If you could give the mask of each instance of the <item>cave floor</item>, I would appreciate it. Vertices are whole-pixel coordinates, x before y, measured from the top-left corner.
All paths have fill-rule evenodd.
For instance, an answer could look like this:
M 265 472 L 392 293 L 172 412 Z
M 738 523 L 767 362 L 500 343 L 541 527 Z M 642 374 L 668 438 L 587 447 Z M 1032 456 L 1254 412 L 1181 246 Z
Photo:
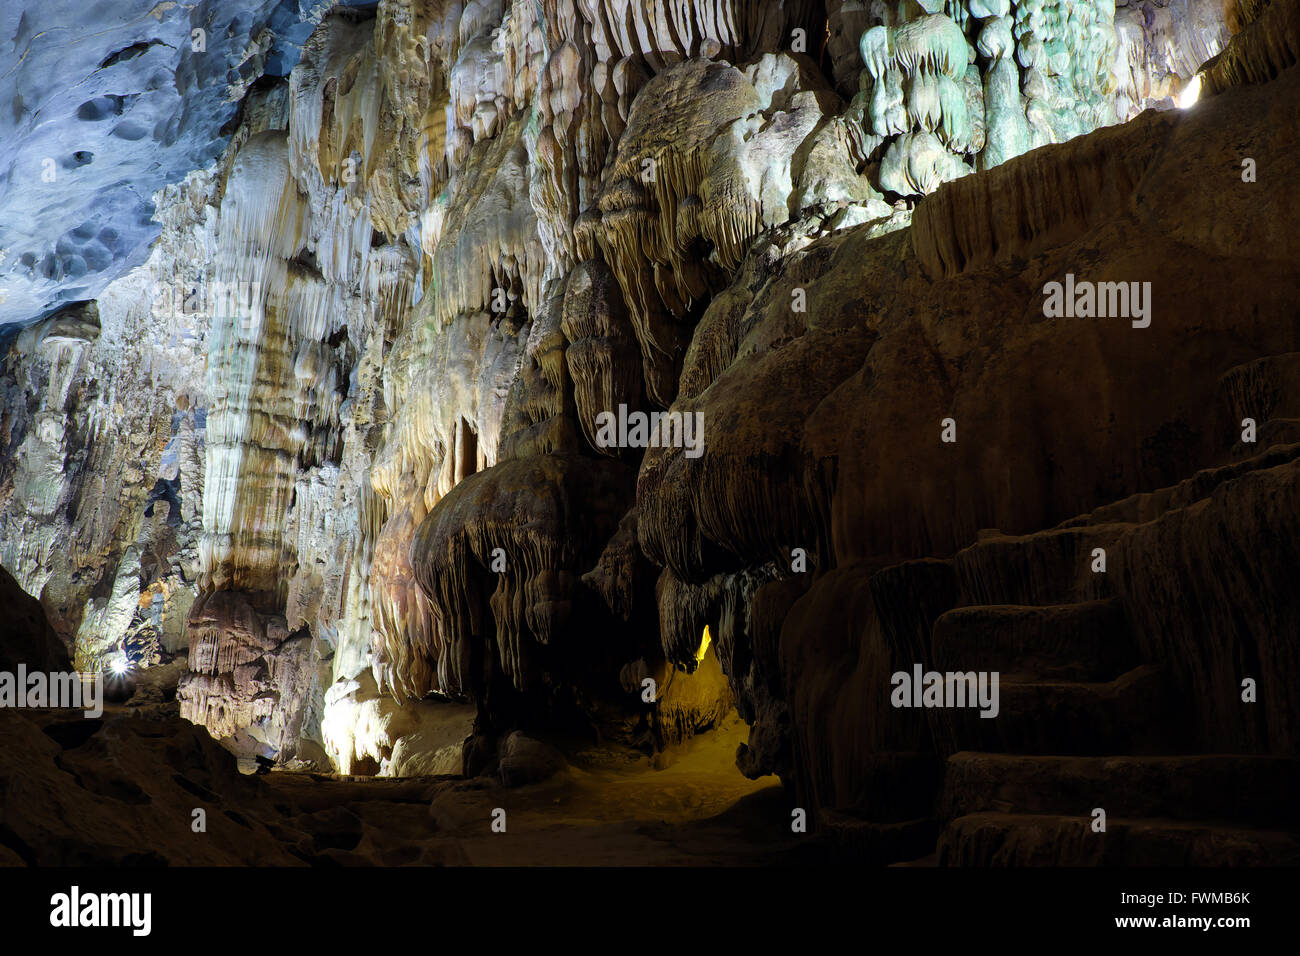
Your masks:
M 312 851 L 319 861 L 350 865 L 435 864 L 493 866 L 572 865 L 763 865 L 800 862 L 808 848 L 791 829 L 791 811 L 784 789 L 772 778 L 750 782 L 734 766 L 735 747 L 746 738 L 746 725 L 737 721 L 675 749 L 660 770 L 649 760 L 606 749 L 578 751 L 569 767 L 541 783 L 506 789 L 491 778 L 463 779 L 446 777 L 390 779 L 279 772 L 264 777 L 288 827 L 311 833 Z M 498 808 L 505 811 L 505 832 L 493 831 L 493 814 Z
M 237 771 L 235 758 L 202 729 L 176 716 L 174 703 L 135 708 L 108 705 L 102 717 L 85 719 L 77 712 L 41 710 L 0 710 L 0 865 L 75 866 L 383 866 L 406 865 L 539 866 L 785 865 L 820 862 L 823 849 L 814 835 L 792 832 L 790 798 L 774 777 L 750 781 L 734 766 L 736 748 L 748 735 L 738 718 L 652 759 L 617 745 L 564 747 L 568 766 L 541 782 L 506 788 L 498 776 L 379 778 L 282 771 L 254 777 Z M 492 825 L 505 812 L 505 830 Z

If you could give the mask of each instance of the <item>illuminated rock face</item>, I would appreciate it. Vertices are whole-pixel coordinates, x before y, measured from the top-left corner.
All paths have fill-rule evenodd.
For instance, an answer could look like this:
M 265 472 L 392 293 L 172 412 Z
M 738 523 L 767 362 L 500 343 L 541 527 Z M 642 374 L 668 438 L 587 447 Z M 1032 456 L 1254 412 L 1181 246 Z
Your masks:
M 49 618 L 82 667 L 102 667 L 129 643 L 151 659 L 183 649 L 186 614 L 194 595 L 203 482 L 203 444 L 206 422 L 203 393 L 202 327 L 191 314 L 163 317 L 151 309 L 159 281 L 171 272 L 175 247 L 165 242 L 155 249 L 145 266 L 113 285 L 94 305 L 69 308 L 6 338 L 3 379 L 8 397 L 3 414 L 8 452 L 0 466 L 0 558 L 29 593 L 40 596 Z M 171 194 L 178 200 L 168 213 L 176 228 L 201 228 L 205 182 L 201 175 Z
M 1238 26 L 1230 21 L 1235 4 L 1212 0 L 1177 0 L 1165 3 L 1137 2 L 1116 4 L 1115 25 L 1119 43 L 1119 54 L 1115 71 L 1118 84 L 1116 94 L 1116 113 L 1121 121 L 1129 119 L 1146 107 L 1166 108 L 1187 98 L 1187 84 L 1202 64 L 1221 52 Z
M 855 167 L 866 158 L 856 132 L 836 115 L 843 104 L 807 62 L 786 54 L 766 55 L 745 69 L 698 58 L 670 67 L 649 81 L 634 105 L 593 210 L 578 222 L 578 235 L 590 259 L 598 246 L 619 282 L 643 356 L 647 398 L 662 406 L 671 403 L 694 324 L 705 304 L 727 284 L 748 244 L 759 232 L 805 213 L 856 206 L 867 219 L 888 215 L 889 210 Z
M 1274 444 L 1288 438 L 1296 251 L 1284 193 L 1240 189 L 1241 149 L 1286 179 L 1294 163 L 1293 6 L 1279 3 L 1235 39 L 1204 3 L 881 3 L 476 0 L 450 4 L 392 0 L 369 12 L 336 10 L 313 28 L 289 77 L 253 83 L 218 158 L 157 195 L 160 237 L 146 262 L 82 305 L 5 335 L 0 428 L 0 560 L 45 609 L 82 666 L 186 654 L 180 711 L 239 751 L 351 773 L 439 773 L 481 769 L 488 753 L 510 765 L 519 729 L 581 728 L 652 750 L 714 728 L 734 708 L 753 729 L 736 762 L 750 776 L 778 773 L 813 807 L 857 807 L 897 823 L 874 784 L 882 772 L 929 807 L 943 759 L 957 748 L 1030 747 L 1033 735 L 988 741 L 977 728 L 889 710 L 889 674 L 987 635 L 1019 648 L 1053 605 L 1089 605 L 1069 619 L 1080 629 L 1123 610 L 1130 669 L 1182 653 L 1132 601 L 1178 618 L 1174 589 L 1217 591 L 1178 552 L 1214 563 L 1237 545 L 1194 492 L 1224 486 L 1223 513 L 1246 520 L 1261 499 L 1292 494 L 1291 460 L 1253 461 L 1226 426 L 1262 403 Z M 1294 714 L 1273 704 L 1242 720 L 1203 675 L 1244 648 L 1288 674 L 1284 650 L 1264 628 L 1232 638 L 1225 623 L 1171 679 L 1175 691 L 1209 695 L 1188 747 L 1294 753 Z M 1095 281 L 1148 281 L 1156 291 L 1151 325 L 1046 315 L 1041 288 L 1085 267 Z M 603 419 L 620 411 L 702 422 L 701 446 L 604 441 Z M 1220 50 L 1195 111 L 1134 114 L 1179 93 L 1194 67 Z M 1101 590 L 1069 563 L 1099 542 L 1125 564 Z M 1268 127 L 1243 119 L 1240 97 L 1282 118 Z M 1032 726 L 1035 687 L 1009 709 Z M 1008 623 L 1001 604 L 1032 609 Z
M 178 689 L 181 716 L 206 727 L 217 738 L 236 738 L 236 748 L 246 753 L 288 759 L 296 756 L 310 711 L 310 696 L 320 693 L 311 637 L 305 629 L 290 634 L 281 616 L 261 613 L 239 592 L 219 591 L 200 597 L 191 611 L 188 628 L 190 673 Z
M 284 76 L 297 60 L 299 47 L 313 30 L 309 18 L 335 5 L 327 0 L 250 0 L 238 3 L 208 0 L 183 5 L 134 0 L 94 9 L 73 0 L 51 0 L 38 6 L 8 3 L 0 13 L 0 34 L 7 43 L 0 75 L 0 177 L 7 185 L 0 197 L 0 323 L 35 319 L 77 301 L 100 297 L 107 285 L 145 261 L 159 232 L 151 194 L 216 160 L 225 145 L 225 126 L 235 119 L 241 98 L 262 75 Z
M 1109 0 L 1068 3 L 1051 0 L 988 1 L 958 2 L 922 4 L 918 15 L 886 15 L 885 22 L 864 31 L 857 46 L 866 69 L 856 102 L 866 131 L 884 151 L 877 176 L 880 188 L 903 196 L 930 194 L 942 184 L 980 169 L 988 169 L 1037 146 L 1064 141 L 1116 120 L 1114 61 L 1116 52 L 1115 4 Z M 1136 68 L 1144 79 L 1149 68 L 1140 54 Z

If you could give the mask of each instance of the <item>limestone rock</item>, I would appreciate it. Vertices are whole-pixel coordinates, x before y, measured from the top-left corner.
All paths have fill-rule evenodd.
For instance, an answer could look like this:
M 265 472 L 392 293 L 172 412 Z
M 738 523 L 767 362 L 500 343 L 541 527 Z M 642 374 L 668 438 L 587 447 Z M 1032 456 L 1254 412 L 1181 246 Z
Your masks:
M 216 738 L 233 738 L 242 731 L 245 735 L 239 747 L 248 756 L 256 754 L 286 760 L 294 756 L 299 739 L 304 735 L 304 719 L 317 676 L 311 634 L 301 631 L 290 634 L 282 616 L 262 613 L 239 592 L 220 591 L 200 597 L 190 613 L 189 674 L 181 681 L 178 692 L 182 716 L 208 728 Z

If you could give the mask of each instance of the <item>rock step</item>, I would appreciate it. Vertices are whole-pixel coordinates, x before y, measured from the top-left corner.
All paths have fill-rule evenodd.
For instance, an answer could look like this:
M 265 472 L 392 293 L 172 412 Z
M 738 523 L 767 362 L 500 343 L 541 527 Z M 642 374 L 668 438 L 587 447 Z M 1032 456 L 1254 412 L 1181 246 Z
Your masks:
M 1068 813 L 1086 815 L 1099 806 L 1110 815 L 1126 818 L 1162 817 L 1178 820 L 1221 820 L 1256 826 L 1286 826 L 1294 820 L 1294 798 L 1300 791 L 1300 758 L 1257 755 L 1203 755 L 1067 757 L 960 752 L 948 759 L 938 814 L 946 820 L 981 812 Z
M 1185 507 L 1210 496 L 1222 485 L 1256 471 L 1262 471 L 1286 464 L 1300 457 L 1300 444 L 1270 446 L 1249 458 L 1218 467 L 1205 469 L 1174 485 L 1150 492 L 1136 494 L 1097 508 L 1090 513 L 1078 516 L 1062 523 L 1061 528 L 1088 526 L 1111 523 L 1144 523 L 1156 520 L 1170 511 Z
M 1091 814 L 1061 815 L 987 812 L 966 815 L 951 821 L 938 838 L 938 866 L 1247 866 L 1300 864 L 1300 833 L 1225 825 L 1217 822 L 1172 820 L 1157 818 L 1119 818 L 1108 816 L 1105 833 L 1093 832 Z
M 1116 600 L 1103 600 L 1043 607 L 1010 605 L 962 607 L 943 613 L 933 625 L 932 640 L 934 669 L 941 671 L 999 671 L 1003 680 L 1097 681 L 1113 679 L 1139 663 L 1121 607 Z
M 937 745 L 945 755 L 967 750 L 1001 753 L 1076 755 L 1175 753 L 1190 749 L 1185 733 L 1188 722 L 1179 718 L 1180 712 L 1161 667 L 1142 665 L 1109 682 L 999 681 L 999 712 L 995 718 L 981 717 L 978 707 L 928 709 Z
M 994 529 L 982 531 L 977 542 L 958 552 L 951 561 L 962 606 L 1042 606 L 1075 604 L 1107 599 L 1113 594 L 1109 576 L 1118 568 L 1102 573 L 1092 571 L 1095 548 L 1105 549 L 1109 563 L 1116 557 L 1119 541 L 1139 526 L 1213 495 L 1218 488 L 1252 473 L 1266 471 L 1300 458 L 1300 418 L 1272 417 L 1259 423 L 1255 444 L 1235 443 L 1230 464 L 1203 470 L 1175 485 L 1122 499 L 1066 521 L 1055 528 L 1019 535 L 1008 535 Z
M 957 553 L 952 562 L 966 605 L 1061 605 L 1107 599 L 1111 593 L 1107 574 L 1092 571 L 1094 548 L 1104 548 L 1109 555 L 1115 543 L 1131 526 L 1127 522 L 1055 528 L 1022 536 L 1005 535 L 999 532 L 983 532 L 979 541 Z

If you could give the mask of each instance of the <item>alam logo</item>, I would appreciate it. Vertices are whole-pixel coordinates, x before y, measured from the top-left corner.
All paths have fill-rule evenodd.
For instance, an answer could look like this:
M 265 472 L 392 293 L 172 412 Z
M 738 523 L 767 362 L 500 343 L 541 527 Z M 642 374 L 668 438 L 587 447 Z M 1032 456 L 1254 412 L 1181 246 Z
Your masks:
M 595 418 L 597 445 L 602 448 L 630 448 L 675 447 L 683 448 L 685 457 L 695 459 L 703 454 L 704 431 L 703 412 L 629 412 L 626 404 L 619 404 L 617 412 L 601 411 Z
M 30 708 L 81 709 L 87 718 L 97 718 L 103 715 L 104 678 L 102 673 L 55 672 L 29 671 L 25 664 L 19 663 L 15 672 L 0 671 L 0 708 Z
M 56 893 L 51 898 L 50 926 L 57 928 L 130 928 L 135 937 L 150 936 L 152 900 L 151 893 L 138 893 L 83 892 L 74 884 L 67 893 Z
M 1073 273 L 1067 273 L 1064 283 L 1052 281 L 1043 286 L 1044 301 L 1043 316 L 1051 318 L 1129 318 L 1133 328 L 1148 328 L 1151 323 L 1151 282 L 1104 282 L 1096 283 L 1086 280 L 1077 280 Z
M 896 708 L 979 708 L 981 718 L 996 718 L 1000 710 L 999 695 L 999 672 L 925 672 L 922 664 L 914 664 L 912 672 L 900 671 L 892 675 L 891 705 Z

